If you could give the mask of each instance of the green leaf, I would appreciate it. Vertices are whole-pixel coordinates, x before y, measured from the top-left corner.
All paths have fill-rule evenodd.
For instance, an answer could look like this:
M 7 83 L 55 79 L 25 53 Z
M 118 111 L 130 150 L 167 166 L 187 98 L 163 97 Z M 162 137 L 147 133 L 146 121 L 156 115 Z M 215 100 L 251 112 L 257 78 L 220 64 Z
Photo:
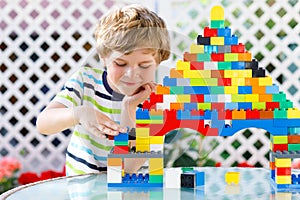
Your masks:
M 177 159 L 175 161 L 173 164 L 173 167 L 186 167 L 197 166 L 197 164 L 196 160 L 194 160 L 185 153 L 183 154 Z

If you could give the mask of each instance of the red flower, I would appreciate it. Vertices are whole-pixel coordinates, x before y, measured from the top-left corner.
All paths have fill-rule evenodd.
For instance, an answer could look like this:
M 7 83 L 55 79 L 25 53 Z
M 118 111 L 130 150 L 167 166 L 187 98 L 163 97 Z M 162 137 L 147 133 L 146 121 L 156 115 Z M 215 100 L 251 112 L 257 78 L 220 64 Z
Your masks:
M 216 162 L 218 163 L 215 163 L 215 167 L 221 167 L 221 163 L 220 162 Z
M 241 162 L 243 163 L 240 163 L 236 166 L 239 167 L 250 168 L 254 168 L 254 166 L 250 165 L 246 162 Z
M 21 174 L 19 178 L 18 177 L 18 182 L 22 185 L 23 185 L 36 182 L 40 180 L 37 174 L 32 172 L 27 172 L 22 174 Z
M 45 180 L 59 177 L 64 176 L 64 175 L 63 173 L 50 170 L 46 171 L 45 171 L 41 173 L 41 180 Z

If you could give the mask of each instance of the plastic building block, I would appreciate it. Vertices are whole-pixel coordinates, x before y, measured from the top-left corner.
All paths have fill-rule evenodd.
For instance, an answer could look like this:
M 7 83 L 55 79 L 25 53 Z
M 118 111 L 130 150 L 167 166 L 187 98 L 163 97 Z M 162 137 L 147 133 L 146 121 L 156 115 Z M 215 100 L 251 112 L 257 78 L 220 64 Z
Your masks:
M 205 182 L 205 176 L 204 172 L 194 171 L 189 171 L 182 174 L 181 175 L 181 187 L 186 188 L 195 188 L 200 186 L 204 186 Z
M 232 183 L 237 185 L 238 183 L 239 185 L 240 177 L 240 172 L 226 172 L 225 177 L 225 182 L 228 184 L 232 184 Z

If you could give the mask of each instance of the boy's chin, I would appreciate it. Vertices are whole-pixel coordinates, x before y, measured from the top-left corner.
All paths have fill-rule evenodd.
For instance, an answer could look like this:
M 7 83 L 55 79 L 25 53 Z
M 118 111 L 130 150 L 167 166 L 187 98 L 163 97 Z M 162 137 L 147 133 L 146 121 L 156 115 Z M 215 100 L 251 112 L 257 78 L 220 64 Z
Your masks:
M 120 91 L 123 95 L 130 96 L 131 96 L 138 93 L 140 91 L 140 87 L 136 88 L 124 88 L 120 89 Z

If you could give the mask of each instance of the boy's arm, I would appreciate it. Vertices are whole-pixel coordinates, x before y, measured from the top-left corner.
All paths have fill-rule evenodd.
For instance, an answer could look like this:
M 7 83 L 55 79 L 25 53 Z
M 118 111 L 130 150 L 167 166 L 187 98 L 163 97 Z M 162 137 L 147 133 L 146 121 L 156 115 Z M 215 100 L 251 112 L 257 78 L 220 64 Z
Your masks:
M 112 135 L 118 135 L 120 131 L 125 133 L 126 129 L 117 124 L 107 116 L 91 107 L 85 106 L 80 106 L 69 108 L 65 107 L 63 104 L 53 101 L 41 112 L 37 119 L 37 127 L 40 132 L 44 134 L 51 134 L 56 133 L 69 128 L 80 123 L 86 130 L 93 134 L 102 138 L 106 138 L 105 134 Z

